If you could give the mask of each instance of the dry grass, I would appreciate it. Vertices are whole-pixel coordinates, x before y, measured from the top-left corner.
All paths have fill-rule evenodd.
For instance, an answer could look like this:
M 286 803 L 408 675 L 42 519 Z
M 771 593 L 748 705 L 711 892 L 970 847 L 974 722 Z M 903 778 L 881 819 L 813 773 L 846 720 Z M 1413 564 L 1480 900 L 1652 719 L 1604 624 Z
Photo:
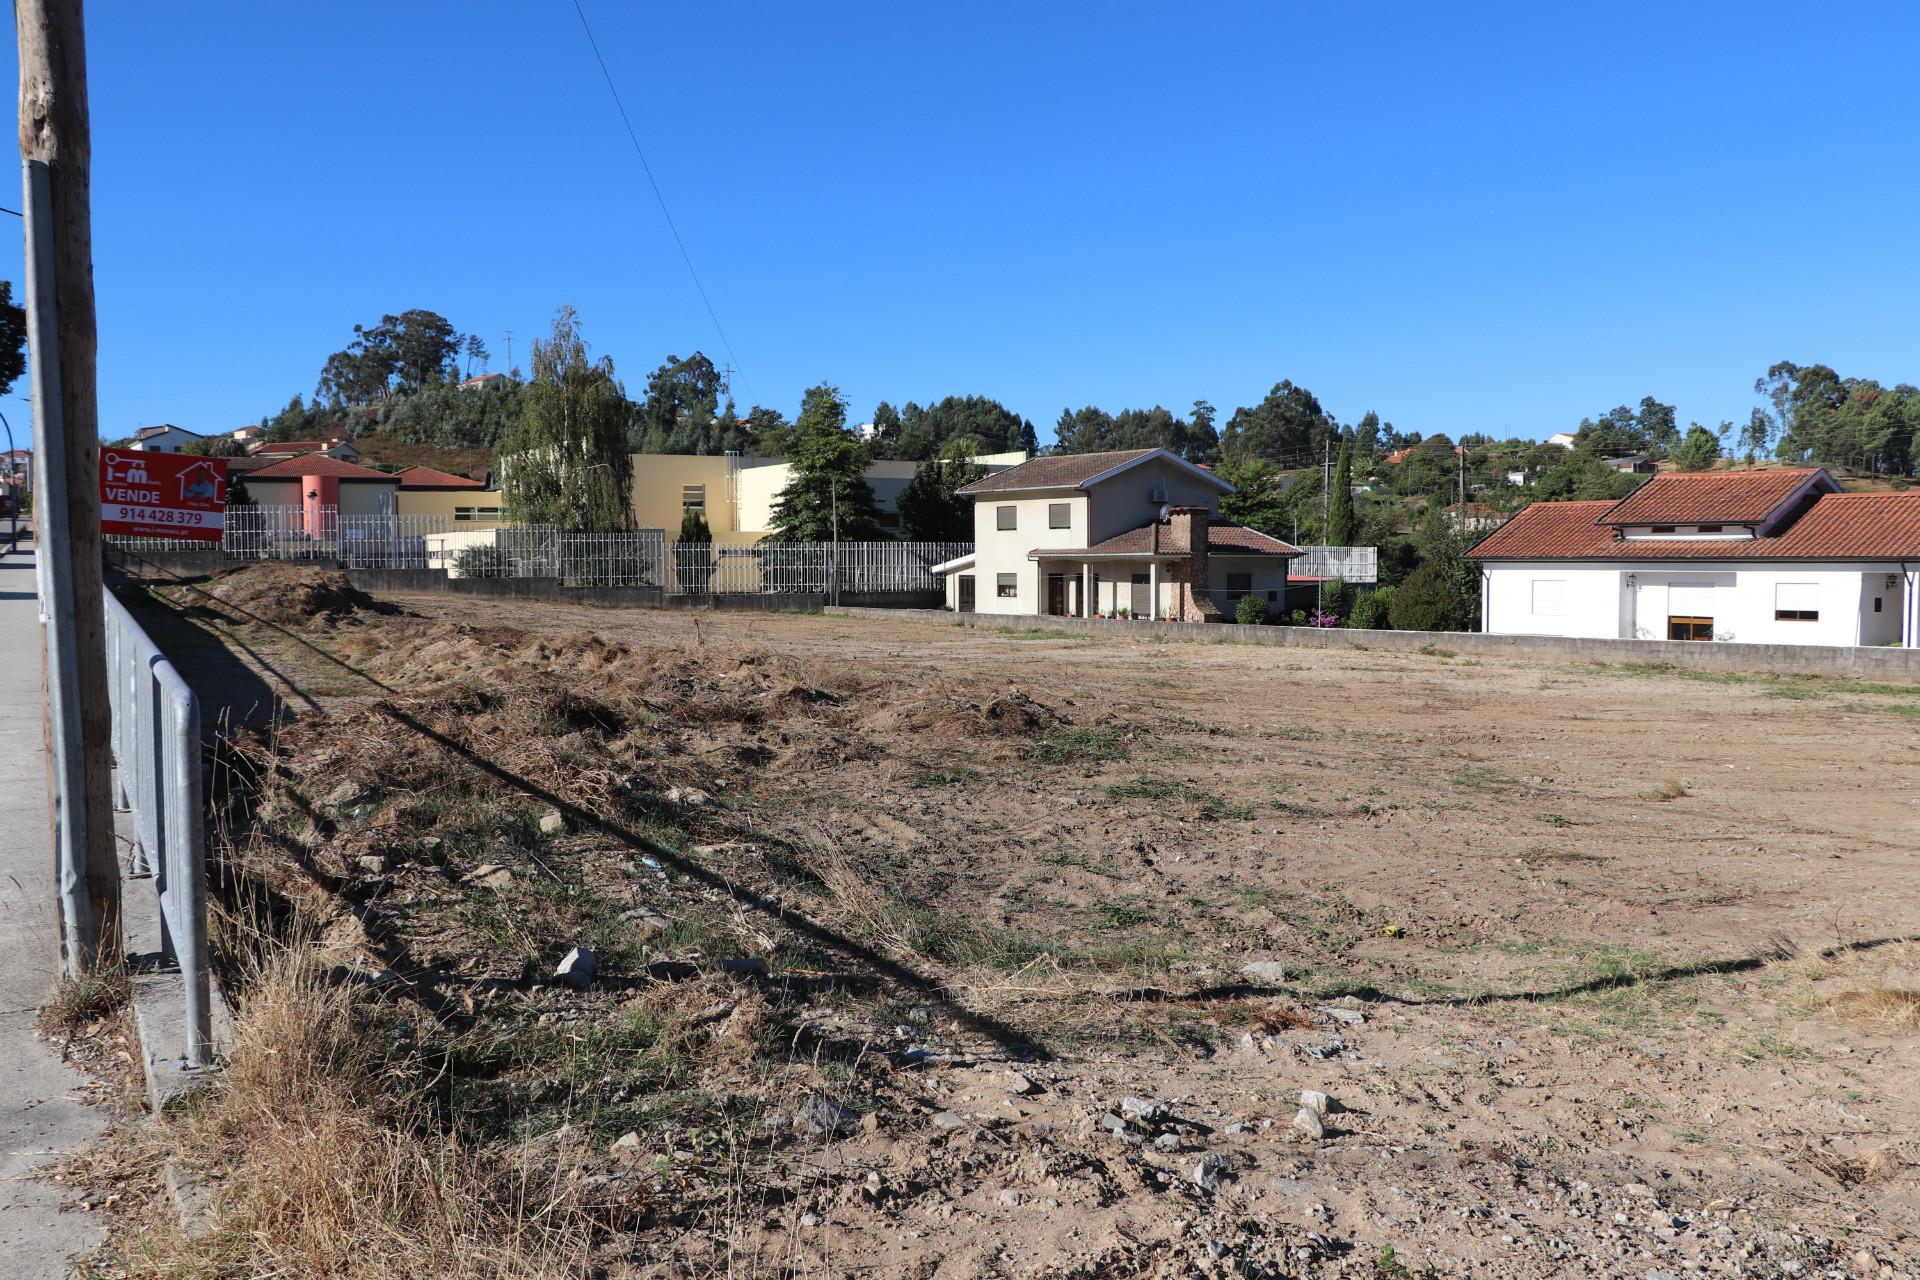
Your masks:
M 1842 992 L 1832 1001 L 1834 1012 L 1842 1019 L 1856 1023 L 1881 1026 L 1901 1031 L 1920 1031 L 1920 991 L 1885 986 Z
M 1881 1184 L 1899 1177 L 1914 1166 L 1914 1162 L 1893 1148 L 1881 1148 L 1854 1155 L 1845 1155 L 1826 1148 L 1807 1147 L 1802 1152 L 1803 1158 L 1816 1169 L 1844 1185 L 1854 1187 Z
M 1644 793 L 1645 798 L 1660 801 L 1670 801 L 1689 795 L 1689 786 L 1685 781 L 1675 778 L 1666 781 Z
M 57 1040 L 70 1040 L 123 1006 L 130 996 L 130 980 L 123 965 L 115 964 L 74 978 L 62 977 L 47 1000 L 40 1008 L 37 1024 L 43 1033 Z
M 345 988 L 325 986 L 317 967 L 292 949 L 270 960 L 236 1012 L 234 1049 L 228 1066 L 198 1110 L 168 1122 L 163 1136 L 187 1166 L 214 1178 L 210 1221 L 193 1238 L 176 1229 L 138 1236 L 124 1244 L 128 1272 L 179 1277 L 285 1276 L 501 1280 L 578 1274 L 590 1258 L 597 1220 L 562 1151 L 528 1145 L 482 1156 L 460 1137 L 431 1125 L 419 1074 L 394 1046 L 406 1040 L 395 1024 L 381 1025 Z

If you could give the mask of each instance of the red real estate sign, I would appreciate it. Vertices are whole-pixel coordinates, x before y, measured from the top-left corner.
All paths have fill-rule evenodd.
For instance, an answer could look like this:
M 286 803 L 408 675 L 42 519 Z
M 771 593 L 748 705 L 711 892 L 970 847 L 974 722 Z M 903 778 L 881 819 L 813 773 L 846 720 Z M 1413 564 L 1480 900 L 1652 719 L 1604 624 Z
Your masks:
M 107 535 L 148 536 L 217 542 L 221 541 L 227 489 L 226 459 L 104 448 L 100 455 L 101 532 Z

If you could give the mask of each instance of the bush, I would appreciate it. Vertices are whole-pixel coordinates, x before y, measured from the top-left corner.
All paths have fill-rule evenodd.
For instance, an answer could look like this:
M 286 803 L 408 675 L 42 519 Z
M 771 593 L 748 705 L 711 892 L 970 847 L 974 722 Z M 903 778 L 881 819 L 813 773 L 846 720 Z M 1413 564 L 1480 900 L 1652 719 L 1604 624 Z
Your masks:
M 454 563 L 459 576 L 474 578 L 490 578 L 506 576 L 505 556 L 497 546 L 483 544 L 464 547 L 455 554 Z
M 1465 630 L 1471 611 L 1442 565 L 1431 561 L 1420 565 L 1395 592 L 1389 608 L 1389 618 L 1394 629 L 1418 631 L 1458 631 Z
M 1327 613 L 1344 616 L 1350 611 L 1355 593 L 1354 589 L 1341 578 L 1335 577 L 1326 580 L 1321 586 L 1320 599 L 1320 608 Z
M 1248 593 L 1241 596 L 1235 606 L 1235 622 L 1242 625 L 1259 625 L 1268 622 L 1268 612 L 1265 602 L 1255 594 Z
M 1348 616 L 1347 625 L 1352 628 L 1363 629 L 1391 629 L 1390 612 L 1395 594 L 1395 588 L 1391 586 L 1380 586 L 1370 593 L 1358 595 Z

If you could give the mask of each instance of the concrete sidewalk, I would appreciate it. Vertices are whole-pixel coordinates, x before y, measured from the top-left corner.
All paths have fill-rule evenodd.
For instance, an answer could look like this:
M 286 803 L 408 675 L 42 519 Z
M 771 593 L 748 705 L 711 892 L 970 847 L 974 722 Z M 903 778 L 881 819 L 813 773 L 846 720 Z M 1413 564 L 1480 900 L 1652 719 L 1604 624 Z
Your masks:
M 71 1260 L 97 1246 L 101 1239 L 98 1217 L 59 1211 L 66 1192 L 28 1177 L 30 1169 L 97 1138 L 107 1118 L 101 1109 L 83 1105 L 88 1082 L 31 1033 L 35 1014 L 57 977 L 57 912 L 48 821 L 42 701 L 42 659 L 32 544 L 23 542 L 20 551 L 0 555 L 0 1273 L 23 1280 L 56 1280 L 69 1274 Z

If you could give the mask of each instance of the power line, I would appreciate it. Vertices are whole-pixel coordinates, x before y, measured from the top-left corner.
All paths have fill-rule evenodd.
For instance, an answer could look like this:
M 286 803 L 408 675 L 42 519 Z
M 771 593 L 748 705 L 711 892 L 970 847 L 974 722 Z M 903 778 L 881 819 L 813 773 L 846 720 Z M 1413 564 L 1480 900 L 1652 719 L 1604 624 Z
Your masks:
M 622 121 L 692 280 L 726 349 L 735 371 L 739 373 L 739 361 L 694 266 L 621 99 L 580 0 L 574 0 L 574 6 Z M 749 379 L 742 372 L 738 374 L 751 396 L 756 397 Z

